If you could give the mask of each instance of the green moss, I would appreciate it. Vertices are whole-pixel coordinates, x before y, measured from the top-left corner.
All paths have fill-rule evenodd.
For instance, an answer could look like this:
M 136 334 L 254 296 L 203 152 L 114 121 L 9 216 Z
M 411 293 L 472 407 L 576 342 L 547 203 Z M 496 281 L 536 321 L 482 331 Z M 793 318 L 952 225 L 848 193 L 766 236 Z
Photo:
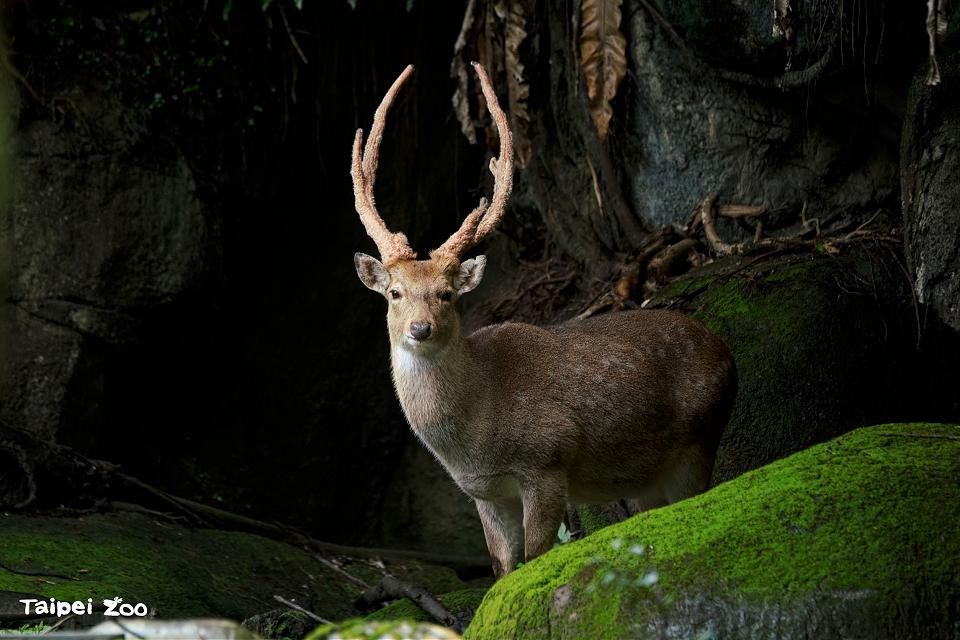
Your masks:
M 407 620 L 375 621 L 360 619 L 353 619 L 345 621 L 321 626 L 310 633 L 305 640 L 358 640 L 362 639 L 379 640 L 407 640 L 422 639 L 441 640 L 448 639 L 452 640 L 459 637 L 454 632 L 432 624 Z
M 713 598 L 728 598 L 744 606 L 774 602 L 781 608 L 808 601 L 812 594 L 863 593 L 875 617 L 900 615 L 893 604 L 912 589 L 934 596 L 928 615 L 949 615 L 946 595 L 960 593 L 960 441 L 921 437 L 930 434 L 960 434 L 959 427 L 930 424 L 877 426 L 858 430 L 744 475 L 695 498 L 645 513 L 548 553 L 499 581 L 489 592 L 466 633 L 467 638 L 548 637 L 550 627 L 565 629 L 561 637 L 623 637 L 653 612 L 668 611 L 674 602 L 706 593 Z
M 485 594 L 487 589 L 475 588 L 477 589 L 465 589 L 441 595 L 437 597 L 445 607 L 459 619 L 471 619 Z M 366 619 L 376 621 L 395 620 L 429 621 L 433 619 L 407 597 L 393 603 L 367 616 Z
M 741 258 L 723 259 L 673 282 L 654 297 L 650 306 L 680 309 L 699 319 L 728 345 L 736 364 L 739 381 L 733 412 L 719 448 L 714 483 L 725 480 L 856 427 L 908 416 L 944 420 L 956 415 L 949 376 L 932 374 L 917 351 L 917 325 L 909 290 L 903 281 L 890 275 L 901 272 L 894 259 L 883 253 L 855 250 L 838 256 L 807 254 L 754 262 Z
M 133 513 L 115 513 L 76 518 L 0 516 L 0 590 L 32 593 L 64 600 L 98 600 L 119 596 L 132 603 L 141 602 L 156 608 L 163 617 L 216 615 L 240 619 L 275 607 L 273 594 L 310 598 L 319 615 L 344 617 L 355 614 L 352 605 L 356 589 L 303 550 L 249 534 L 169 526 Z
M 582 527 L 586 535 L 592 534 L 609 525 L 607 517 L 601 505 L 593 504 L 585 504 L 579 506 L 579 513 Z

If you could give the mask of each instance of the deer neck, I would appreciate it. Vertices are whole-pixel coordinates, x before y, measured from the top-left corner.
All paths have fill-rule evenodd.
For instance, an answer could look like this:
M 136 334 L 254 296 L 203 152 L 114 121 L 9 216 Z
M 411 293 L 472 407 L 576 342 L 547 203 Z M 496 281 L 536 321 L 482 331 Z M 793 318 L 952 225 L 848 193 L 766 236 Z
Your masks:
M 458 438 L 457 433 L 465 422 L 467 414 L 467 393 L 464 383 L 472 369 L 472 356 L 462 335 L 458 334 L 439 351 L 423 354 L 416 350 L 412 350 L 401 344 L 392 345 L 391 355 L 393 379 L 400 402 L 408 421 L 415 432 L 438 456 L 441 442 Z

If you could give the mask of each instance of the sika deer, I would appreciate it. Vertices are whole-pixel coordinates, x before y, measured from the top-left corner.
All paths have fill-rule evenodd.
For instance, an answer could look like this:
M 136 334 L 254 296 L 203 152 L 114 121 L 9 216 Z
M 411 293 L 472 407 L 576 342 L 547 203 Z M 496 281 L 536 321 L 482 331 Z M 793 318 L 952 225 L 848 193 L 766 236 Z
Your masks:
M 707 488 L 719 438 L 729 416 L 736 388 L 735 366 L 725 345 L 699 322 L 683 314 L 667 311 L 630 311 L 547 327 L 507 322 L 463 336 L 456 301 L 481 283 L 485 256 L 460 261 L 465 252 L 488 236 L 502 218 L 512 185 L 512 140 L 508 124 L 484 69 L 475 63 L 487 104 L 499 131 L 501 154 L 489 163 L 496 180 L 491 204 L 484 198 L 456 232 L 426 260 L 419 260 L 402 233 L 391 233 L 376 210 L 373 192 L 380 143 L 388 111 L 398 91 L 414 68 L 408 66 L 384 96 L 362 155 L 363 130 L 356 131 L 352 168 L 356 209 L 368 233 L 378 247 L 383 262 L 362 253 L 355 254 L 356 269 L 365 286 L 386 296 L 393 380 L 402 408 L 414 432 L 447 470 L 459 487 L 475 500 L 497 575 L 510 572 L 521 558 L 532 559 L 551 548 L 568 501 L 587 504 L 631 497 L 643 508 L 657 507 L 695 494 Z

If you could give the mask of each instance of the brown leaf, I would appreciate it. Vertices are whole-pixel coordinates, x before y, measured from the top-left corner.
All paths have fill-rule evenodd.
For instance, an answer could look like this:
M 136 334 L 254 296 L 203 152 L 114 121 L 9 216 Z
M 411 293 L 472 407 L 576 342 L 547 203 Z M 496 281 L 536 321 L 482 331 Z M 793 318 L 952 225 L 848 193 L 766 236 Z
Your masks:
M 610 120 L 613 114 L 610 102 L 615 96 L 619 85 L 626 73 L 625 38 L 620 31 L 621 15 L 620 6 L 623 0 L 583 0 L 581 8 L 580 36 L 579 40 L 581 61 L 581 70 L 585 77 L 592 118 L 597 128 L 601 142 L 606 139 Z
M 513 124 L 514 149 L 517 163 L 521 169 L 528 165 L 532 152 L 532 147 L 529 137 L 530 118 L 526 102 L 529 95 L 529 86 L 523 81 L 524 66 L 520 60 L 519 49 L 527 35 L 522 6 L 520 0 L 512 0 L 506 13 L 505 58 L 510 116 Z
M 471 144 L 477 143 L 474 122 L 470 115 L 469 102 L 470 97 L 469 84 L 469 77 L 465 52 L 468 42 L 474 34 L 474 28 L 476 0 L 469 0 L 465 13 L 461 29 L 455 44 L 450 74 L 457 84 L 452 99 L 455 115 L 461 127 L 462 132 Z

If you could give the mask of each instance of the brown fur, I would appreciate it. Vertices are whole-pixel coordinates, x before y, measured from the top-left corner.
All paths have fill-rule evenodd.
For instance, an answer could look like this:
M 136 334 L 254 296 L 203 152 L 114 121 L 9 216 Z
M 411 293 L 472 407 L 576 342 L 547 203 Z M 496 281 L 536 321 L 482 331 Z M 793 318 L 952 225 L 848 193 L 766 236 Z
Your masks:
M 466 337 L 462 333 L 455 299 L 478 284 L 484 267 L 483 257 L 460 264 L 456 258 L 441 255 L 425 261 L 398 261 L 385 268 L 370 256 L 357 255 L 358 272 L 366 284 L 387 297 L 393 378 L 398 396 L 411 427 L 464 491 L 475 499 L 497 574 L 509 572 L 521 558 L 528 560 L 551 548 L 568 501 L 586 503 L 631 498 L 645 508 L 668 504 L 706 489 L 720 435 L 729 416 L 736 388 L 736 371 L 727 347 L 700 323 L 684 314 L 661 310 L 625 312 L 549 327 L 510 323 L 486 327 Z M 430 322 L 434 333 L 428 341 L 416 342 L 406 334 L 411 322 Z M 450 301 L 440 299 L 445 290 L 453 293 Z

